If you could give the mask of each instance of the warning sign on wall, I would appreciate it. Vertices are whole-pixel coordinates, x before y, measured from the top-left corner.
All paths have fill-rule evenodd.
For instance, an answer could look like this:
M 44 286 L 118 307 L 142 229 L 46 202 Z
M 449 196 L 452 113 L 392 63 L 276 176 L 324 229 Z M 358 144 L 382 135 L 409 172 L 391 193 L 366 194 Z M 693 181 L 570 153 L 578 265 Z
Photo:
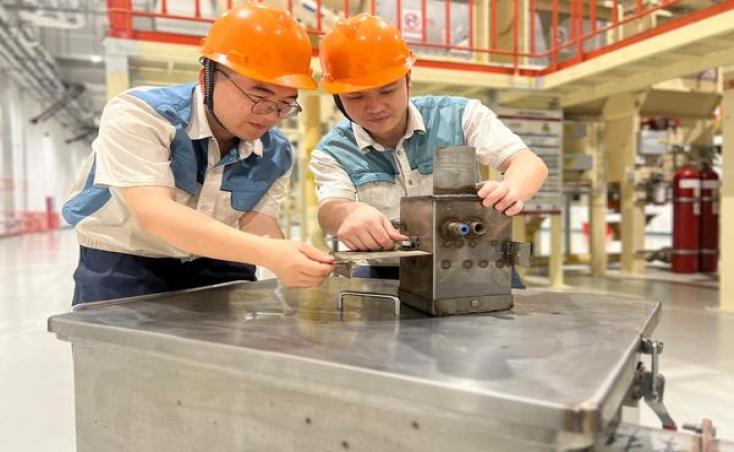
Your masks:
M 422 15 L 420 10 L 402 9 L 401 26 L 401 30 L 404 38 L 412 40 L 418 40 L 422 39 L 422 34 L 423 30 L 422 25 Z
M 556 110 L 532 110 L 495 108 L 495 112 L 505 125 L 516 134 L 521 137 L 526 145 L 544 161 L 549 171 L 548 178 L 538 193 L 526 202 L 524 212 L 562 210 L 563 205 L 562 186 L 562 163 L 563 125 L 563 112 Z

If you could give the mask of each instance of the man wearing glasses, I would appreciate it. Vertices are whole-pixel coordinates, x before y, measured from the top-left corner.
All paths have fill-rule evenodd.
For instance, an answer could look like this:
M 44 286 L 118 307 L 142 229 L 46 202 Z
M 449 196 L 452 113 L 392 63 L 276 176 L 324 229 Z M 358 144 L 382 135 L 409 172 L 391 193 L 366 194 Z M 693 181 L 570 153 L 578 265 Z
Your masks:
M 62 210 L 65 218 L 75 229 L 81 246 L 73 304 L 189 288 L 235 280 L 255 280 L 255 264 L 269 268 L 285 285 L 303 287 L 319 286 L 333 269 L 330 256 L 304 243 L 285 240 L 276 219 L 286 191 L 292 160 L 291 148 L 286 138 L 272 126 L 302 111 L 297 102 L 298 89 L 316 89 L 310 70 L 311 44 L 304 29 L 284 11 L 260 5 L 238 5 L 215 22 L 200 47 L 202 66 L 198 83 L 161 88 L 136 88 L 112 99 L 105 108 L 91 154 Z

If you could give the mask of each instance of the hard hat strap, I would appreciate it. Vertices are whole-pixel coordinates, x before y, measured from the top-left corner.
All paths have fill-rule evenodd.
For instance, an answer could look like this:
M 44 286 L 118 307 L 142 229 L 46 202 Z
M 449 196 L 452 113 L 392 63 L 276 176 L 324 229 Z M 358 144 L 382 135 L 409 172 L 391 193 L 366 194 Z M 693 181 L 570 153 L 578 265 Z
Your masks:
M 231 133 L 218 117 L 214 110 L 214 81 L 216 70 L 216 63 L 210 59 L 206 58 L 201 58 L 201 62 L 204 67 L 204 104 L 208 112 L 226 132 Z
M 354 122 L 349 116 L 346 111 L 340 98 L 338 94 L 334 94 L 333 97 L 336 106 L 339 110 L 349 121 Z

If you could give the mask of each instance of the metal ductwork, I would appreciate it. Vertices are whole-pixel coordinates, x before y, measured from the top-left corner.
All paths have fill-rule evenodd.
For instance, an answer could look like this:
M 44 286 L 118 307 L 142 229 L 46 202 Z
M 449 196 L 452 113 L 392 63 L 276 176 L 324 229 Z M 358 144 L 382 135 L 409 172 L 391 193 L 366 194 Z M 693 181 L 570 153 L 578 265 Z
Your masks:
M 31 124 L 38 124 L 39 122 L 43 122 L 49 119 L 62 109 L 68 103 L 79 97 L 85 90 L 84 85 L 76 84 L 69 87 L 63 97 L 51 105 L 38 115 L 30 119 Z
M 81 104 L 79 95 L 69 96 L 75 91 L 63 81 L 58 73 L 55 61 L 40 43 L 36 37 L 35 32 L 28 23 L 20 20 L 13 21 L 5 6 L 0 6 L 0 59 L 9 70 L 15 80 L 26 90 L 43 104 L 50 106 L 47 110 L 55 110 L 50 115 L 45 112 L 40 115 L 47 119 L 52 116 L 56 117 L 62 124 L 85 130 L 95 126 L 94 116 Z
M 30 23 L 34 26 L 67 30 L 77 30 L 83 28 L 86 23 L 85 16 L 81 13 L 82 5 L 80 1 L 69 0 L 69 1 L 48 0 L 42 1 L 31 0 L 24 2 L 24 9 L 18 11 L 18 16 L 22 21 Z

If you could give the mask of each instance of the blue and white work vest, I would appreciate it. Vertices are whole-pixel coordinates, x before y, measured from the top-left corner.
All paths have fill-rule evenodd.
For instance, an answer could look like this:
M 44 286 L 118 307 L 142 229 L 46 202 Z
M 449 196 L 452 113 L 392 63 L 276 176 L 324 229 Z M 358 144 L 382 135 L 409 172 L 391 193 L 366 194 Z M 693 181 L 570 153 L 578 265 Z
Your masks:
M 423 175 L 433 174 L 433 151 L 437 148 L 464 144 L 465 140 L 462 128 L 463 114 L 468 98 L 426 96 L 411 99 L 422 119 L 423 130 L 417 129 L 408 137 L 402 141 L 401 146 L 411 170 L 416 170 Z M 356 187 L 372 182 L 393 182 L 400 173 L 397 165 L 400 160 L 396 154 L 396 149 L 377 150 L 374 145 L 359 151 L 351 121 L 343 120 L 329 133 L 322 139 L 317 148 L 336 159 L 349 176 Z
M 444 96 L 423 96 L 412 98 L 408 105 L 408 119 L 405 134 L 394 149 L 386 149 L 375 141 L 365 129 L 347 120 L 341 122 L 323 138 L 312 155 L 310 166 L 314 174 L 319 202 L 332 198 L 355 200 L 371 205 L 390 218 L 399 216 L 400 198 L 404 196 L 424 196 L 432 193 L 433 154 L 436 148 L 459 145 L 476 147 L 478 161 L 482 164 L 497 168 L 513 153 L 527 148 L 523 141 L 500 121 L 495 113 L 475 99 Z
M 222 157 L 212 137 L 207 121 L 200 88 L 194 83 L 162 88 L 134 89 L 114 98 L 105 109 L 100 124 L 100 134 L 93 144 L 93 150 L 63 209 L 64 219 L 75 227 L 81 244 L 88 247 L 151 257 L 190 257 L 184 252 L 142 231 L 131 217 L 119 193 L 119 188 L 154 185 L 176 187 L 176 201 L 236 228 L 243 212 L 262 209 L 266 213 L 277 216 L 277 208 L 268 205 L 274 202 L 267 199 L 275 188 L 284 190 L 281 183 L 290 170 L 292 163 L 291 147 L 286 137 L 273 128 L 253 143 L 243 143 Z

